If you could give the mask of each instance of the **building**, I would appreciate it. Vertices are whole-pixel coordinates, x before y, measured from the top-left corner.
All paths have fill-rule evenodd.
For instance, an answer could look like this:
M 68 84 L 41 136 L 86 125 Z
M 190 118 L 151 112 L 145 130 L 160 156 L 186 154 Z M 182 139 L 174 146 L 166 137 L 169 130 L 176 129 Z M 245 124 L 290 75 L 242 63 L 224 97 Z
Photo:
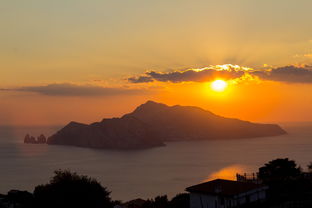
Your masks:
M 233 181 L 229 180 L 217 179 L 207 182 L 203 183 L 186 188 L 186 191 L 190 192 L 190 208 L 225 208 L 238 207 L 244 205 L 261 202 L 266 199 L 266 191 L 268 187 L 264 185 L 247 182 Z

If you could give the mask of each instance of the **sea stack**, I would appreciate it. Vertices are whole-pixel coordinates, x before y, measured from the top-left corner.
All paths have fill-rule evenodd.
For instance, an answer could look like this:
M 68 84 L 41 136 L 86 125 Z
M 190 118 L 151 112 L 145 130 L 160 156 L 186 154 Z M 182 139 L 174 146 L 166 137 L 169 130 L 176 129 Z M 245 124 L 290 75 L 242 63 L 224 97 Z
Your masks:
M 42 144 L 46 143 L 46 137 L 42 134 L 37 138 L 37 142 L 40 144 Z
M 46 142 L 46 138 L 42 133 L 38 138 L 37 136 L 37 140 L 34 136 L 30 136 L 28 133 L 24 138 L 24 143 L 31 144 L 45 144 Z

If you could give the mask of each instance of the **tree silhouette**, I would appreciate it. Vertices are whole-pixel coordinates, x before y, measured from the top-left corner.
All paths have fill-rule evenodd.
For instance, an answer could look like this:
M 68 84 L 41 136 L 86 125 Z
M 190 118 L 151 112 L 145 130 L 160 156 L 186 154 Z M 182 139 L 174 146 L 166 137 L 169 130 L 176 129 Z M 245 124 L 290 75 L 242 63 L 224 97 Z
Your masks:
M 163 196 L 159 196 L 155 197 L 154 202 L 154 207 L 157 208 L 168 208 L 169 203 L 167 195 L 161 195 Z
M 301 170 L 293 160 L 290 160 L 287 158 L 283 159 L 276 159 L 269 162 L 262 167 L 259 168 L 259 179 L 260 179 L 265 183 L 269 183 L 293 179 L 297 178 L 301 174 Z
M 170 202 L 170 208 L 189 208 L 190 206 L 190 197 L 188 193 L 180 193 L 182 194 L 178 194 L 174 197 L 172 199 Z
M 29 208 L 33 208 L 34 203 L 34 199 L 32 194 L 26 191 L 12 190 L 10 191 L 9 191 L 6 197 L 6 198 L 9 203 L 11 207 Z M 1 203 L 0 206 L 1 208 Z
M 178 194 L 169 201 L 167 195 L 163 195 L 157 196 L 153 199 L 149 199 L 144 203 L 142 207 L 145 208 L 189 208 L 190 206 L 190 198 L 188 193 L 181 193 L 179 194 Z
M 311 181 L 305 178 L 302 172 L 300 167 L 298 167 L 294 160 L 284 159 L 276 159 L 269 162 L 259 169 L 259 177 L 263 182 L 269 186 L 268 195 L 271 202 L 275 203 L 279 203 L 291 200 L 299 200 L 305 197 L 305 193 L 311 192 Z
M 310 162 L 307 166 L 309 172 L 312 173 L 312 162 Z
M 161 196 L 157 196 L 153 199 L 148 199 L 143 205 L 144 208 L 167 208 L 169 207 L 169 203 L 167 195 L 159 195 Z
M 95 208 L 109 208 L 113 207 L 113 203 L 110 197 L 110 192 L 106 190 L 106 188 L 102 187 L 100 183 L 93 179 L 87 176 L 80 175 L 71 172 L 67 170 L 58 170 L 48 184 L 42 185 L 37 186 L 34 191 L 34 196 L 37 207 L 55 208 L 56 207 L 61 208 L 65 208 L 73 207 L 78 208 L 82 207 Z

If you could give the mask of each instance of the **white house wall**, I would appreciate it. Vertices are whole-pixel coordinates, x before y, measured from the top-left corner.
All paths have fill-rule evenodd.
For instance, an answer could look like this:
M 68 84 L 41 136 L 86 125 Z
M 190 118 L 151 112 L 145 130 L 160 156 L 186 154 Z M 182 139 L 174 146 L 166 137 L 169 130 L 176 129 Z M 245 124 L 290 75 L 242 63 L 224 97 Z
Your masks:
M 243 204 L 247 202 L 246 199 L 246 197 L 249 197 L 250 202 L 253 202 L 266 199 L 266 191 L 267 187 L 262 187 L 264 188 L 261 188 L 249 191 L 249 192 L 242 193 L 238 195 L 235 196 L 235 197 L 240 204 Z
M 229 198 L 224 198 L 224 203 L 222 206 L 221 203 L 220 199 L 218 196 L 212 195 L 201 194 L 191 193 L 190 196 L 190 208 L 222 208 L 233 207 L 233 200 Z M 232 204 L 231 205 L 231 206 L 228 205 Z
M 216 201 L 217 203 L 217 208 L 225 208 L 230 207 L 229 204 L 231 204 L 231 207 L 248 203 L 247 198 L 248 196 L 249 198 L 249 203 L 259 201 L 266 199 L 266 187 L 262 188 L 253 190 L 248 192 L 242 193 L 233 197 L 227 198 L 224 199 L 224 206 L 221 205 L 218 196 L 214 195 L 204 194 L 194 193 L 190 193 L 190 208 L 216 208 Z

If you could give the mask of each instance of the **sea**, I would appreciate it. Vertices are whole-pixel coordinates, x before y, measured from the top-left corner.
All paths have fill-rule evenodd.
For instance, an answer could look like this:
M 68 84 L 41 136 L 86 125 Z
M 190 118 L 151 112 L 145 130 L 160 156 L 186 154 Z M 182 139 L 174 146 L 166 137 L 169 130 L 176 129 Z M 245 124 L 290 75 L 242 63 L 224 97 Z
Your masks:
M 59 130 L 61 126 L 44 127 L 40 126 L 34 127 L 22 127 L 0 126 L 0 193 L 5 194 L 11 189 L 26 190 L 32 192 L 37 185 L 48 183 L 56 169 L 68 170 L 92 177 L 96 179 L 111 192 L 111 197 L 115 200 L 125 201 L 138 198 L 146 199 L 167 194 L 169 198 L 184 192 L 186 187 L 217 178 L 235 179 L 236 173 L 240 174 L 257 172 L 259 168 L 269 161 L 278 158 L 288 158 L 294 160 L 305 170 L 307 166 L 312 160 L 312 122 L 306 123 L 285 123 L 279 124 L 289 133 L 281 136 L 244 139 L 177 142 L 169 142 L 163 147 L 141 150 L 122 151 L 93 149 L 68 146 L 61 146 L 41 144 L 24 144 L 23 139 L 26 133 L 38 136 L 41 132 L 48 136 Z

